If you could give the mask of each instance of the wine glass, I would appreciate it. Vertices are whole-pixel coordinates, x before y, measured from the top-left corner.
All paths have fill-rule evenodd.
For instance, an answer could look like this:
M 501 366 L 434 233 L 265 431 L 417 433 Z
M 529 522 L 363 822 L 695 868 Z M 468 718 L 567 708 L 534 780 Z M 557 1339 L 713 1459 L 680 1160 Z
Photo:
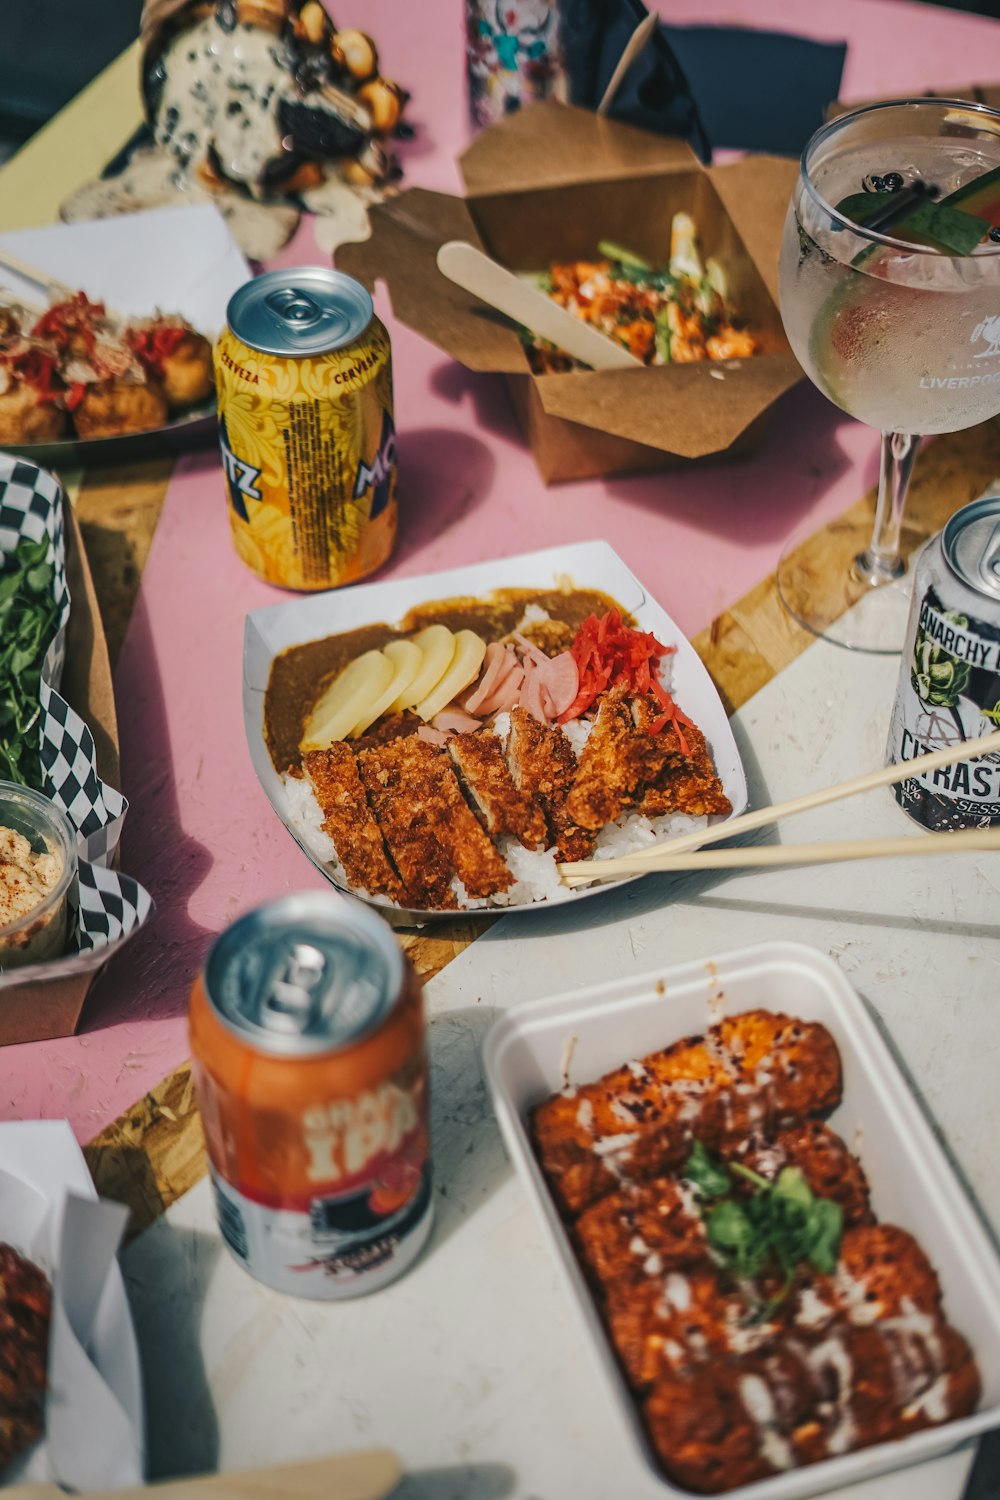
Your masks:
M 1000 112 L 957 100 L 893 100 L 845 114 L 818 130 L 804 150 L 784 230 L 780 269 L 781 312 L 789 342 L 810 379 L 839 407 L 882 432 L 879 490 L 871 542 L 838 579 L 819 578 L 814 560 L 792 540 L 778 566 L 778 592 L 788 612 L 814 633 L 853 649 L 888 654 L 901 650 L 909 601 L 899 534 L 919 436 L 962 430 L 1000 411 L 1000 228 L 1000 166 Z M 921 243 L 937 203 L 949 198 L 948 208 L 983 218 L 982 239 L 969 253 L 956 253 L 954 218 Z

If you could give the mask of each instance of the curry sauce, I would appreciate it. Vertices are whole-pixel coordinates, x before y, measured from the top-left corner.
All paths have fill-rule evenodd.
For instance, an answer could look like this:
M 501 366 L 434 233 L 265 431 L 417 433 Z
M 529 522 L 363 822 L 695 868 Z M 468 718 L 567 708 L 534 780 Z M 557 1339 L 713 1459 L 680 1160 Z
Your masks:
M 264 737 L 274 766 L 280 774 L 301 761 L 300 745 L 311 710 L 327 687 L 351 660 L 370 650 L 382 649 L 388 642 L 411 635 L 432 623 L 442 623 L 454 632 L 469 628 L 488 642 L 501 639 L 515 629 L 530 604 L 574 630 L 591 614 L 600 615 L 617 608 L 626 624 L 636 623 L 611 596 L 595 590 L 574 589 L 560 590 L 500 589 L 485 597 L 463 596 L 425 603 L 412 610 L 395 626 L 379 622 L 288 648 L 273 660 L 265 697 L 264 714 Z

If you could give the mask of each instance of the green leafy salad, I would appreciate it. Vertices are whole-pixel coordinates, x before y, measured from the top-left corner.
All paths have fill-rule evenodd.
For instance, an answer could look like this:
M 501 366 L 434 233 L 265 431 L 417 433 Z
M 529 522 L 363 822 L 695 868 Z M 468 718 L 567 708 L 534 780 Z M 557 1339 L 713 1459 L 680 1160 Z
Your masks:
M 5 555 L 0 573 L 0 778 L 42 790 L 42 769 L 39 748 L 40 690 L 43 659 L 57 629 L 58 611 L 52 590 L 53 566 L 46 560 L 49 547 L 47 539 L 35 543 L 22 537 L 13 553 Z

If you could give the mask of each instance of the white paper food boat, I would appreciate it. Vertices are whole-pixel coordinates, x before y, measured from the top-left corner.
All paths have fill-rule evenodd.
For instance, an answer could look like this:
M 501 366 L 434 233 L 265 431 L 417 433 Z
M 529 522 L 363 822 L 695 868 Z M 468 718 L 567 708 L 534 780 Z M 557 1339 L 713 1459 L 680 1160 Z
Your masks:
M 244 639 L 243 688 L 244 721 L 252 764 L 270 803 L 312 863 L 335 885 L 339 884 L 330 867 L 314 856 L 290 824 L 281 778 L 274 768 L 264 738 L 264 699 L 272 662 L 278 654 L 292 646 L 379 622 L 396 623 L 417 605 L 458 596 L 481 597 L 502 588 L 553 589 L 569 578 L 577 588 L 598 590 L 610 596 L 635 617 L 640 629 L 653 632 L 664 644 L 677 646 L 670 659 L 671 691 L 678 704 L 704 732 L 734 817 L 745 809 L 747 801 L 746 777 L 726 712 L 706 668 L 681 630 L 606 542 L 594 541 L 500 559 L 437 573 L 326 592 L 253 611 L 247 616 Z M 564 890 L 547 899 L 526 905 L 488 908 L 488 915 L 528 912 L 598 894 L 608 886 Z M 372 901 L 389 920 L 398 924 L 450 919 L 467 912 L 402 910 L 382 901 Z

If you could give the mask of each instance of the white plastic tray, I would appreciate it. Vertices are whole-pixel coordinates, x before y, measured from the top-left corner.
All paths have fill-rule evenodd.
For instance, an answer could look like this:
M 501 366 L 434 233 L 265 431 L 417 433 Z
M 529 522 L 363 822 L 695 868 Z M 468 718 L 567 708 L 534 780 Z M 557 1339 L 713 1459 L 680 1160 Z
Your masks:
M 940 1274 L 948 1317 L 973 1345 L 984 1387 L 979 1410 L 966 1419 L 729 1491 L 732 1500 L 801 1500 L 939 1455 L 1000 1424 L 1000 1264 L 985 1231 L 864 1004 L 832 960 L 802 944 L 770 943 L 715 958 L 594 986 L 510 1010 L 495 1024 L 484 1043 L 484 1067 L 503 1137 L 565 1277 L 606 1387 L 612 1416 L 630 1432 L 648 1469 L 668 1495 L 689 1495 L 663 1477 L 649 1451 L 634 1400 L 621 1375 L 587 1287 L 532 1150 L 526 1127 L 527 1111 L 562 1086 L 567 1040 L 574 1036 L 570 1081 L 589 1081 L 621 1063 L 701 1031 L 722 1016 L 761 1006 L 825 1024 L 836 1040 L 843 1060 L 844 1095 L 830 1123 L 860 1156 L 872 1188 L 873 1206 L 880 1220 L 901 1225 L 916 1236 Z
M 746 777 L 725 709 L 700 657 L 667 612 L 645 592 L 644 587 L 607 542 L 591 541 L 480 563 L 433 574 L 343 588 L 255 610 L 247 615 L 244 634 L 243 693 L 244 722 L 252 764 L 273 808 L 291 833 L 281 779 L 274 768 L 264 738 L 264 698 L 273 659 L 288 647 L 377 622 L 395 623 L 420 604 L 461 596 L 482 596 L 501 588 L 551 589 L 568 577 L 577 588 L 603 590 L 635 617 L 637 624 L 677 650 L 670 658 L 671 690 L 679 706 L 694 719 L 706 737 L 734 817 L 747 807 Z M 568 887 L 545 901 L 498 910 L 514 916 L 599 894 L 607 885 L 575 890 Z M 405 913 L 376 901 L 379 910 L 388 918 L 412 916 L 421 921 L 455 918 L 451 911 Z M 331 882 L 337 884 L 330 867 L 320 861 L 297 839 L 304 853 Z

